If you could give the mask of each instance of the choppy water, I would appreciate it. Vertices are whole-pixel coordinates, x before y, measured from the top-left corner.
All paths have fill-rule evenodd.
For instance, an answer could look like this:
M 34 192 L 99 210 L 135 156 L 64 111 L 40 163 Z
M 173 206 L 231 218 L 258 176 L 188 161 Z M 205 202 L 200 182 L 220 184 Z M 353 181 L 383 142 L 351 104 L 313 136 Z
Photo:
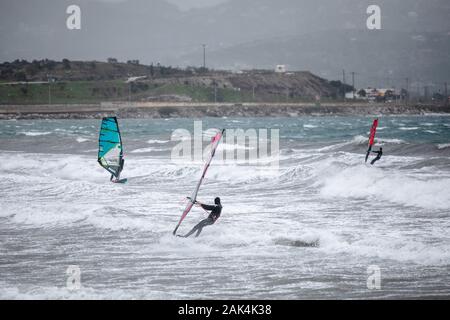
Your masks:
M 173 299 L 221 298 L 256 299 L 405 298 L 450 297 L 450 117 L 440 116 L 419 117 L 380 117 L 377 146 L 383 146 L 384 155 L 374 168 L 363 163 L 371 117 L 332 117 L 204 119 L 202 128 L 272 128 L 280 130 L 280 170 L 266 170 L 254 164 L 213 162 L 198 198 L 209 203 L 216 196 L 221 196 L 224 208 L 222 216 L 214 226 L 206 227 L 199 238 L 181 239 L 171 235 L 183 209 L 183 197 L 190 195 L 201 171 L 199 163 L 172 163 L 169 157 L 174 143 L 169 141 L 174 128 L 193 129 L 193 119 L 147 120 L 120 120 L 126 159 L 123 176 L 129 179 L 126 185 L 110 184 L 108 175 L 96 162 L 99 120 L 23 121 L 0 121 L 0 299 L 40 298 Z M 66 289 L 67 269 L 70 265 L 80 266 L 82 288 L 76 292 Z M 372 291 L 367 288 L 368 268 L 377 265 L 381 272 L 381 289 Z M 205 215 L 201 210 L 194 209 L 180 228 L 185 232 Z M 221 143 L 221 149 L 244 147 Z M 318 244 L 309 248 L 305 243 Z

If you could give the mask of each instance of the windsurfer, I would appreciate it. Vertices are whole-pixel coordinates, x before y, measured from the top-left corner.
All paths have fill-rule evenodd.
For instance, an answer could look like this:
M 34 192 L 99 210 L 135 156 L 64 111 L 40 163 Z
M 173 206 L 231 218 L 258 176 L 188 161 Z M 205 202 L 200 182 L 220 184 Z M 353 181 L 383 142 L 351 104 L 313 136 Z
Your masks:
M 120 175 L 124 167 L 124 160 L 125 162 L 124 158 L 121 158 L 120 160 L 120 164 L 118 168 L 117 172 L 114 176 L 114 174 L 111 174 L 111 176 L 110 181 L 116 182 L 118 182 L 120 179 Z M 115 176 L 115 180 L 113 181 L 113 179 Z
M 195 201 L 195 205 L 198 206 L 202 207 L 203 209 L 207 211 L 211 211 L 211 212 L 207 218 L 199 222 L 190 232 L 183 236 L 184 238 L 188 237 L 194 233 L 195 232 L 197 232 L 195 236 L 195 238 L 199 236 L 203 228 L 203 227 L 214 224 L 220 216 L 221 215 L 222 207 L 219 196 L 218 198 L 217 196 L 214 201 L 215 205 L 208 205 L 198 202 L 200 201 Z
M 380 160 L 381 156 L 382 158 L 383 151 L 382 153 L 382 148 L 380 147 L 379 151 L 372 151 L 372 153 L 376 153 L 378 155 L 371 161 L 371 165 L 374 165 L 376 161 Z
M 371 152 L 375 137 L 378 124 L 378 119 L 375 119 L 370 130 L 370 134 L 369 138 L 368 149 L 366 153 L 365 160 L 366 163 Z M 381 155 L 380 156 L 381 158 Z

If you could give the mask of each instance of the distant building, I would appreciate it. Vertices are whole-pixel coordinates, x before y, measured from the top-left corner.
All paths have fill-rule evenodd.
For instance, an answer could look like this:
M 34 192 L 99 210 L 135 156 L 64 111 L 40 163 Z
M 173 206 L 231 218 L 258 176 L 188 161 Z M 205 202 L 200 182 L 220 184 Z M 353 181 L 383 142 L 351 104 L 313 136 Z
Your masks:
M 370 88 L 363 89 L 353 92 L 348 92 L 344 95 L 346 99 L 357 99 L 373 101 L 392 101 L 400 98 L 400 93 L 397 89 L 393 88 L 382 88 L 378 89 L 368 87 Z
M 118 60 L 115 58 L 108 58 L 107 61 L 109 63 L 118 63 Z
M 359 99 L 364 98 L 358 95 L 358 94 L 351 91 L 350 92 L 346 92 L 345 94 L 345 98 L 348 99 L 354 99 L 358 98 Z
M 277 65 L 275 68 L 275 72 L 278 73 L 286 73 L 286 65 Z
M 129 77 L 126 81 L 126 83 L 131 83 L 136 82 L 140 80 L 147 79 L 147 76 L 137 76 L 135 77 Z

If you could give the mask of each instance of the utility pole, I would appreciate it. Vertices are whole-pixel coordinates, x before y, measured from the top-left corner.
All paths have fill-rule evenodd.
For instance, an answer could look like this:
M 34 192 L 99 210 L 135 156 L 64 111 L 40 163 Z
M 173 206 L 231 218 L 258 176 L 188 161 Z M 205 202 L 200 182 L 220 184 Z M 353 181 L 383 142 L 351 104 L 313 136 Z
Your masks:
M 406 106 L 408 106 L 409 94 L 409 79 L 407 76 L 406 81 L 406 89 L 405 102 Z
M 214 102 L 217 103 L 217 84 L 218 83 L 214 82 Z
M 48 96 L 49 100 L 48 98 L 49 102 L 49 104 L 50 106 L 52 102 L 51 101 L 51 83 L 49 80 Z
M 255 87 L 253 84 L 252 88 L 252 92 L 253 100 L 255 100 Z
M 346 78 L 345 71 L 343 68 L 342 72 L 343 76 L 343 89 L 342 87 L 343 97 L 345 101 L 346 93 Z
M 353 99 L 355 99 L 355 72 L 350 73 L 352 74 L 352 79 L 353 95 Z
M 130 82 L 128 86 L 128 102 L 130 106 L 131 104 L 131 87 L 132 83 Z
M 203 48 L 203 69 L 206 70 L 206 44 L 202 44 Z
M 448 89 L 448 85 L 446 81 L 444 84 L 445 88 L 445 106 L 448 107 L 449 103 Z
M 48 79 L 48 104 L 51 105 L 51 79 L 49 75 L 47 75 Z

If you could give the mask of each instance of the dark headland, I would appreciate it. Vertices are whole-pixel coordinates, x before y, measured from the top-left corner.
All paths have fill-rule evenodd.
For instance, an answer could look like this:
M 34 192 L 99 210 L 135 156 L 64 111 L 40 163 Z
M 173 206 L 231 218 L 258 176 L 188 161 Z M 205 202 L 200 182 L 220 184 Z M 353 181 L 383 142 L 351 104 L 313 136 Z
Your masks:
M 124 118 L 178 118 L 223 117 L 293 117 L 311 115 L 401 115 L 450 114 L 450 107 L 438 105 L 416 105 L 382 104 L 340 103 L 245 103 L 238 104 L 230 103 L 174 103 L 150 102 L 148 103 L 113 103 L 74 105 L 7 105 L 0 106 L 0 119 L 80 119 L 99 118 L 114 115 Z

